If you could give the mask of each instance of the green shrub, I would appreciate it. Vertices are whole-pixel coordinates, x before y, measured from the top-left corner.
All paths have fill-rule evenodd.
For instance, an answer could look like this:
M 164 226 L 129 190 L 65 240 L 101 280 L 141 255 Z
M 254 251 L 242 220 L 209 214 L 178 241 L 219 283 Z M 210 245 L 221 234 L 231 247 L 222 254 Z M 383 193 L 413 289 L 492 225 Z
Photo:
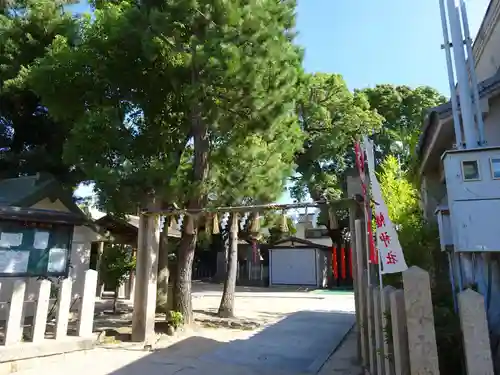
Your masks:
M 126 281 L 128 276 L 135 268 L 135 259 L 132 255 L 132 250 L 129 246 L 117 244 L 107 244 L 104 248 L 101 260 L 100 267 L 101 278 L 108 288 L 115 290 Z
M 107 244 L 104 248 L 100 265 L 100 269 L 101 279 L 108 288 L 114 290 L 115 294 L 113 306 L 113 309 L 116 313 L 118 294 L 118 289 L 127 279 L 135 267 L 135 258 L 132 254 L 132 250 L 130 246 L 118 244 Z
M 182 313 L 178 311 L 170 311 L 169 313 L 169 317 L 168 321 L 174 328 L 178 328 L 184 324 L 184 319 Z

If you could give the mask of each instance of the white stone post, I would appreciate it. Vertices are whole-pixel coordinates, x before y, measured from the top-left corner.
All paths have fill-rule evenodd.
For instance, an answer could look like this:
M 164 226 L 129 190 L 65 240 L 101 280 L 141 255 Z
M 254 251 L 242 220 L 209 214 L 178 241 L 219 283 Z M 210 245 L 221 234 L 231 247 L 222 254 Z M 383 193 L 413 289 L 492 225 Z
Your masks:
M 375 286 L 371 285 L 368 285 L 367 302 L 367 308 L 368 314 L 367 318 L 368 322 L 367 326 L 368 328 L 368 340 L 369 362 L 369 368 L 370 374 L 375 375 L 377 374 L 377 357 L 375 337 L 374 316 L 374 308 L 373 299 Z
M 355 266 L 356 273 L 355 274 L 356 280 L 355 287 L 357 291 L 356 305 L 356 309 L 359 310 L 358 314 L 358 318 L 361 355 L 362 363 L 364 368 L 369 368 L 368 332 L 367 300 L 368 279 L 364 265 L 364 257 L 363 252 L 364 250 L 363 241 L 365 237 L 361 220 L 355 220 L 355 246 L 353 249 L 353 255 L 356 254 L 353 258 L 353 267 Z
M 357 260 L 355 232 L 351 229 L 351 241 L 350 245 L 352 250 L 352 271 L 353 286 L 355 302 L 356 326 L 357 340 L 358 358 L 362 363 L 362 350 L 361 337 L 362 333 L 361 326 L 361 313 L 359 303 L 359 289 L 361 281 L 361 276 L 358 276 L 357 269 Z M 331 256 L 329 262 L 329 267 L 333 272 L 332 262 L 333 256 Z M 351 219 L 350 224 L 351 228 L 354 221 Z
M 410 375 L 409 353 L 408 346 L 408 334 L 406 326 L 406 318 L 404 294 L 403 290 L 398 289 L 392 292 L 389 297 L 391 314 L 392 333 L 393 345 L 393 355 L 394 359 L 395 375 Z
M 98 273 L 94 270 L 87 270 L 85 273 L 84 287 L 79 312 L 78 331 L 78 335 L 83 337 L 92 335 L 93 330 L 93 325 L 95 305 L 95 296 L 92 294 L 96 287 L 98 277 Z
M 117 298 L 120 299 L 125 299 L 126 297 L 126 288 L 125 283 L 122 283 L 115 292 L 116 294 L 117 292 Z
M 487 320 L 484 303 L 484 297 L 471 289 L 467 289 L 458 295 L 458 300 L 460 319 L 463 336 L 463 340 L 467 371 L 467 375 L 494 375 L 493 365 Z
M 22 324 L 25 323 L 22 321 L 24 304 L 24 299 L 26 287 L 26 282 L 23 280 L 15 281 L 11 297 L 8 316 L 7 325 L 4 344 L 5 346 L 21 342 L 23 330 Z
M 59 339 L 67 337 L 68 322 L 69 318 L 69 312 L 71 301 L 72 281 L 73 283 L 71 276 L 61 281 L 58 296 L 57 305 L 56 322 L 55 339 Z
M 38 282 L 38 292 L 34 317 L 32 333 L 32 342 L 35 343 L 43 341 L 45 337 L 46 328 L 50 297 L 51 286 L 51 282 L 48 280 L 42 280 Z
M 373 315 L 375 338 L 376 362 L 377 374 L 381 375 L 385 374 L 384 368 L 385 364 L 384 339 L 383 324 L 382 310 L 381 301 L 381 292 L 379 286 L 373 288 Z
M 411 370 L 411 375 L 418 375 L 422 374 L 431 375 L 439 375 L 439 366 L 434 322 L 433 309 L 431 294 L 429 273 L 420 268 L 414 266 L 403 272 L 404 296 L 408 336 L 409 354 Z
M 131 299 L 132 301 L 134 297 L 135 283 L 135 270 L 134 270 L 132 271 L 131 271 L 128 279 L 125 285 L 126 287 L 126 294 L 125 298 L 130 301 Z
M 383 289 L 383 312 L 382 316 L 383 328 L 383 343 L 385 358 L 385 375 L 394 375 L 394 361 L 393 340 L 391 336 L 387 334 L 390 329 L 391 325 L 390 295 L 397 289 L 391 286 L 385 286 Z

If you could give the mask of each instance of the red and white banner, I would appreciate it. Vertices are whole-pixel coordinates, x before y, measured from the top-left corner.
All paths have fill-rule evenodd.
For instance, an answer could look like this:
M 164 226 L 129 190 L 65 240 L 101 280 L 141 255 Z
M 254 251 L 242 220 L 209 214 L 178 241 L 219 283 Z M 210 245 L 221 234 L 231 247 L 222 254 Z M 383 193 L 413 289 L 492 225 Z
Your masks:
M 375 203 L 375 213 L 376 229 L 377 247 L 381 262 L 381 274 L 395 273 L 404 271 L 408 268 L 404 258 L 404 255 L 394 226 L 390 219 L 387 207 L 383 198 L 381 189 L 375 173 L 375 165 L 373 149 L 373 144 L 366 136 L 364 139 L 364 146 L 367 160 L 369 177 L 370 178 L 372 198 Z

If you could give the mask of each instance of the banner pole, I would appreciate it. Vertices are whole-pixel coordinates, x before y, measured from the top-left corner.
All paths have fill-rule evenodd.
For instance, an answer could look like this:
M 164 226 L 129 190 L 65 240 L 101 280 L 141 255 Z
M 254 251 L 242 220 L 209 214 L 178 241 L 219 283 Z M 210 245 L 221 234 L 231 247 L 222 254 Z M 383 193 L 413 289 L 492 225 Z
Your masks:
M 366 253 L 367 273 L 367 277 L 369 285 L 372 284 L 372 278 L 371 271 L 372 265 L 370 259 L 370 241 L 369 234 L 368 225 L 371 225 L 370 215 L 368 210 L 368 206 L 365 201 L 364 205 L 365 217 L 365 231 Z M 368 199 L 368 193 L 369 195 L 368 191 L 364 199 Z
M 364 165 L 365 163 L 365 156 L 364 158 L 365 148 L 361 142 L 355 141 L 355 145 L 356 163 L 358 170 L 359 175 L 362 188 L 363 198 L 363 210 L 365 222 L 365 226 L 364 228 L 365 232 L 364 236 L 365 240 L 366 272 L 367 270 L 367 282 L 369 286 L 373 284 L 372 276 L 371 249 L 371 243 L 369 225 L 371 225 L 371 216 L 369 210 L 370 194 L 366 180 L 366 173 Z

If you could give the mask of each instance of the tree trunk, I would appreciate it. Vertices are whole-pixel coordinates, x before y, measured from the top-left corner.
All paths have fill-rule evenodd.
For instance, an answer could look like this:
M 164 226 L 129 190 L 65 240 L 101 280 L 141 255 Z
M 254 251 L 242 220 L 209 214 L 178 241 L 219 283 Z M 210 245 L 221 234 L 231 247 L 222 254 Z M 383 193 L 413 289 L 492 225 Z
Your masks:
M 191 286 L 192 270 L 197 238 L 197 234 L 188 234 L 183 231 L 179 248 L 179 254 L 177 272 L 174 288 L 175 302 L 175 310 L 180 312 L 183 315 L 185 324 L 191 324 L 193 321 L 192 305 Z
M 194 156 L 192 172 L 192 185 L 194 188 L 187 205 L 188 210 L 201 210 L 206 202 L 207 194 L 204 186 L 208 178 L 209 168 L 209 130 L 205 120 L 203 122 L 200 103 L 203 99 L 195 97 L 191 98 L 192 102 L 191 109 L 191 127 L 193 136 Z M 174 293 L 176 297 L 176 310 L 182 313 L 186 324 L 192 323 L 191 282 L 193 262 L 197 239 L 198 223 L 198 219 L 193 217 L 193 233 L 188 233 L 186 226 L 183 230 L 179 247 L 178 269 Z M 191 51 L 192 55 L 191 82 L 194 87 L 198 85 L 199 74 L 196 63 L 196 45 L 192 45 Z
M 218 313 L 220 317 L 227 318 L 234 316 L 234 305 L 236 284 L 237 272 L 238 246 L 238 219 L 237 214 L 233 214 L 230 236 L 230 247 L 228 255 L 228 267 L 225 280 L 223 293 Z
M 113 314 L 116 314 L 117 312 L 118 301 L 119 291 L 119 286 L 117 286 L 114 292 L 113 307 Z
M 157 290 L 157 311 L 163 313 L 167 313 L 169 309 L 168 292 L 169 279 L 168 258 L 168 227 L 169 225 L 167 216 L 162 232 L 160 234 L 160 243 L 159 250 L 158 267 Z

